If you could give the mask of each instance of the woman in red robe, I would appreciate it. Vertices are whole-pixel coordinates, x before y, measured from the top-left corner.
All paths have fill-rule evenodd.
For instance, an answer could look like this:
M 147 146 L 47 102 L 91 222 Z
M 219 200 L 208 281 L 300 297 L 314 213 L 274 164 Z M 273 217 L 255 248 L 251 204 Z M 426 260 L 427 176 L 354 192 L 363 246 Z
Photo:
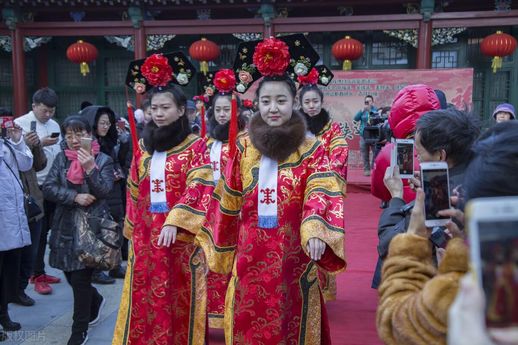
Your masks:
M 185 114 L 186 97 L 177 86 L 166 83 L 155 87 L 150 97 L 153 120 L 144 127 L 143 137 L 135 151 L 128 181 L 128 203 L 124 230 L 132 245 L 119 313 L 112 344 L 142 345 L 146 344 L 177 345 L 205 344 L 206 324 L 206 297 L 205 268 L 201 255 L 201 250 L 194 245 L 193 240 L 204 219 L 207 206 L 213 189 L 212 176 L 205 141 L 191 133 L 188 119 Z M 179 74 L 194 73 L 184 69 L 186 59 L 182 53 L 167 55 L 153 55 L 134 71 L 161 71 L 167 63 L 184 62 L 172 68 L 178 81 L 183 79 Z M 147 81 L 161 79 L 155 76 L 145 76 Z M 136 83 L 142 81 L 135 72 Z
M 316 84 L 327 86 L 334 76 L 326 66 L 318 66 L 318 71 L 315 67 L 305 76 L 300 76 L 298 79 L 301 86 L 299 93 L 299 97 L 302 111 L 308 127 L 308 135 L 313 136 L 320 141 L 326 152 L 329 158 L 331 167 L 343 181 L 345 195 L 347 175 L 347 166 L 349 149 L 344 133 L 338 124 L 331 119 L 327 110 L 322 107 L 323 99 L 323 93 Z M 326 301 L 331 301 L 336 299 L 336 280 L 334 275 L 328 274 L 324 269 L 319 272 L 319 279 L 323 294 Z
M 330 333 L 325 306 L 317 278 L 318 266 L 335 273 L 345 269 L 343 219 L 343 185 L 330 168 L 327 154 L 319 142 L 306 136 L 306 126 L 303 117 L 293 109 L 296 89 L 293 81 L 284 75 L 289 59 L 285 42 L 273 38 L 260 43 L 256 49 L 271 58 L 259 60 L 254 56 L 254 63 L 265 77 L 258 87 L 259 113 L 250 120 L 249 137 L 240 138 L 236 153 L 228 163 L 211 201 L 205 222 L 195 241 L 203 247 L 210 270 L 222 273 L 233 272 L 226 297 L 224 325 L 226 344 L 330 344 Z M 281 69 L 271 65 L 272 74 L 261 62 L 279 64 Z
M 207 114 L 209 129 L 209 136 L 207 140 L 207 147 L 210 157 L 214 183 L 217 184 L 224 170 L 229 158 L 229 134 L 232 106 L 232 93 L 236 84 L 236 79 L 233 70 L 227 69 L 223 69 L 215 73 L 213 81 L 214 86 L 217 90 L 212 100 L 212 105 L 208 110 Z M 225 307 L 225 298 L 230 278 L 230 274 L 221 274 L 214 272 L 208 272 L 207 279 L 207 310 L 209 325 L 210 328 L 223 328 L 223 322 Z M 245 122 L 241 115 L 237 119 L 237 125 L 239 132 L 238 137 L 244 135 Z M 213 85 L 207 85 L 209 88 Z

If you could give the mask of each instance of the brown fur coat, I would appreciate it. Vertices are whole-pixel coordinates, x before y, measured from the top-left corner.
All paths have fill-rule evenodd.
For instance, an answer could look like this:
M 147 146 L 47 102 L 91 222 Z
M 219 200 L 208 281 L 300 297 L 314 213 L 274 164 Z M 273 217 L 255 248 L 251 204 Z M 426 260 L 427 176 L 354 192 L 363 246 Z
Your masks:
M 377 328 L 380 339 L 386 344 L 403 345 L 418 344 L 422 345 L 437 344 L 446 344 L 447 324 L 448 311 L 456 296 L 461 277 L 468 271 L 468 249 L 461 239 L 454 239 L 449 242 L 445 255 L 438 268 L 434 267 L 432 260 L 432 249 L 429 240 L 413 234 L 400 234 L 391 241 L 389 252 L 382 271 L 382 282 L 379 288 L 380 299 L 377 311 Z
M 250 121 L 249 134 L 253 145 L 264 155 L 280 162 L 286 160 L 292 153 L 296 151 L 306 138 L 306 123 L 302 116 L 296 111 L 294 111 L 291 118 L 281 126 L 275 127 L 269 126 L 262 118 L 260 114 L 256 114 Z

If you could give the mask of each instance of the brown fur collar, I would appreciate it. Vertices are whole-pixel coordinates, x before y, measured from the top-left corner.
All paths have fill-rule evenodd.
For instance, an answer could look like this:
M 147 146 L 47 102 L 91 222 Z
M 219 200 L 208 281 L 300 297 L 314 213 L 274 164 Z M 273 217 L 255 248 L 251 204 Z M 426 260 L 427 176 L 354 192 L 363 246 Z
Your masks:
M 305 139 L 306 135 L 306 124 L 304 119 L 298 111 L 293 111 L 292 116 L 288 122 L 278 127 L 271 127 L 263 120 L 259 113 L 252 117 L 250 123 L 249 132 L 252 143 L 263 155 L 276 160 L 280 162 L 285 160 L 294 152 L 295 152 Z

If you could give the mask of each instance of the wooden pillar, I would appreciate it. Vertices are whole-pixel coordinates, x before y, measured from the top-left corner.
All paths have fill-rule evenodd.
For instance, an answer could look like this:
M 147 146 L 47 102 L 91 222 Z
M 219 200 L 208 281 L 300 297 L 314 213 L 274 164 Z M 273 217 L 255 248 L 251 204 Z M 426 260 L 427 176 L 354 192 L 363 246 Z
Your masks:
M 265 39 L 275 35 L 274 29 L 272 21 L 275 17 L 275 9 L 273 5 L 269 4 L 262 4 L 259 10 L 264 22 L 263 37 Z
M 12 50 L 13 90 L 14 108 L 12 113 L 16 116 L 20 116 L 28 112 L 27 92 L 26 88 L 25 69 L 24 37 L 24 36 L 20 29 L 16 27 L 11 31 L 12 45 Z
M 431 20 L 425 21 L 421 19 L 419 26 L 418 37 L 417 60 L 416 69 L 431 69 L 431 59 L 432 51 L 431 47 L 432 37 L 432 31 L 433 29 Z
M 273 25 L 270 21 L 270 23 L 265 22 L 264 25 L 263 34 L 263 38 L 267 38 L 271 36 L 274 36 L 274 30 Z
M 135 59 L 142 59 L 146 57 L 147 43 L 146 35 L 144 27 L 141 25 L 139 28 L 135 29 L 135 46 L 134 44 L 135 49 L 134 54 L 135 52 Z
M 144 26 L 141 24 L 139 27 L 135 29 L 134 38 L 134 54 L 135 60 L 142 59 L 146 58 L 147 43 L 147 39 Z M 141 94 L 136 94 L 136 107 L 140 107 L 143 97 Z

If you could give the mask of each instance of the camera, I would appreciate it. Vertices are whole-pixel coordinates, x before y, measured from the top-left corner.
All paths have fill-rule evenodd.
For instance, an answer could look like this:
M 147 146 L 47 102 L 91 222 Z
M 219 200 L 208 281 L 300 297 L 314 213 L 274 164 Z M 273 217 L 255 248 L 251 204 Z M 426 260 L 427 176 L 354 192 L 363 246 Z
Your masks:
M 387 111 L 383 111 L 383 109 L 381 109 L 376 112 L 372 111 L 370 112 L 367 126 L 364 127 L 363 138 L 367 144 L 379 144 L 387 140 L 387 134 L 390 133 L 390 128 L 387 121 Z

